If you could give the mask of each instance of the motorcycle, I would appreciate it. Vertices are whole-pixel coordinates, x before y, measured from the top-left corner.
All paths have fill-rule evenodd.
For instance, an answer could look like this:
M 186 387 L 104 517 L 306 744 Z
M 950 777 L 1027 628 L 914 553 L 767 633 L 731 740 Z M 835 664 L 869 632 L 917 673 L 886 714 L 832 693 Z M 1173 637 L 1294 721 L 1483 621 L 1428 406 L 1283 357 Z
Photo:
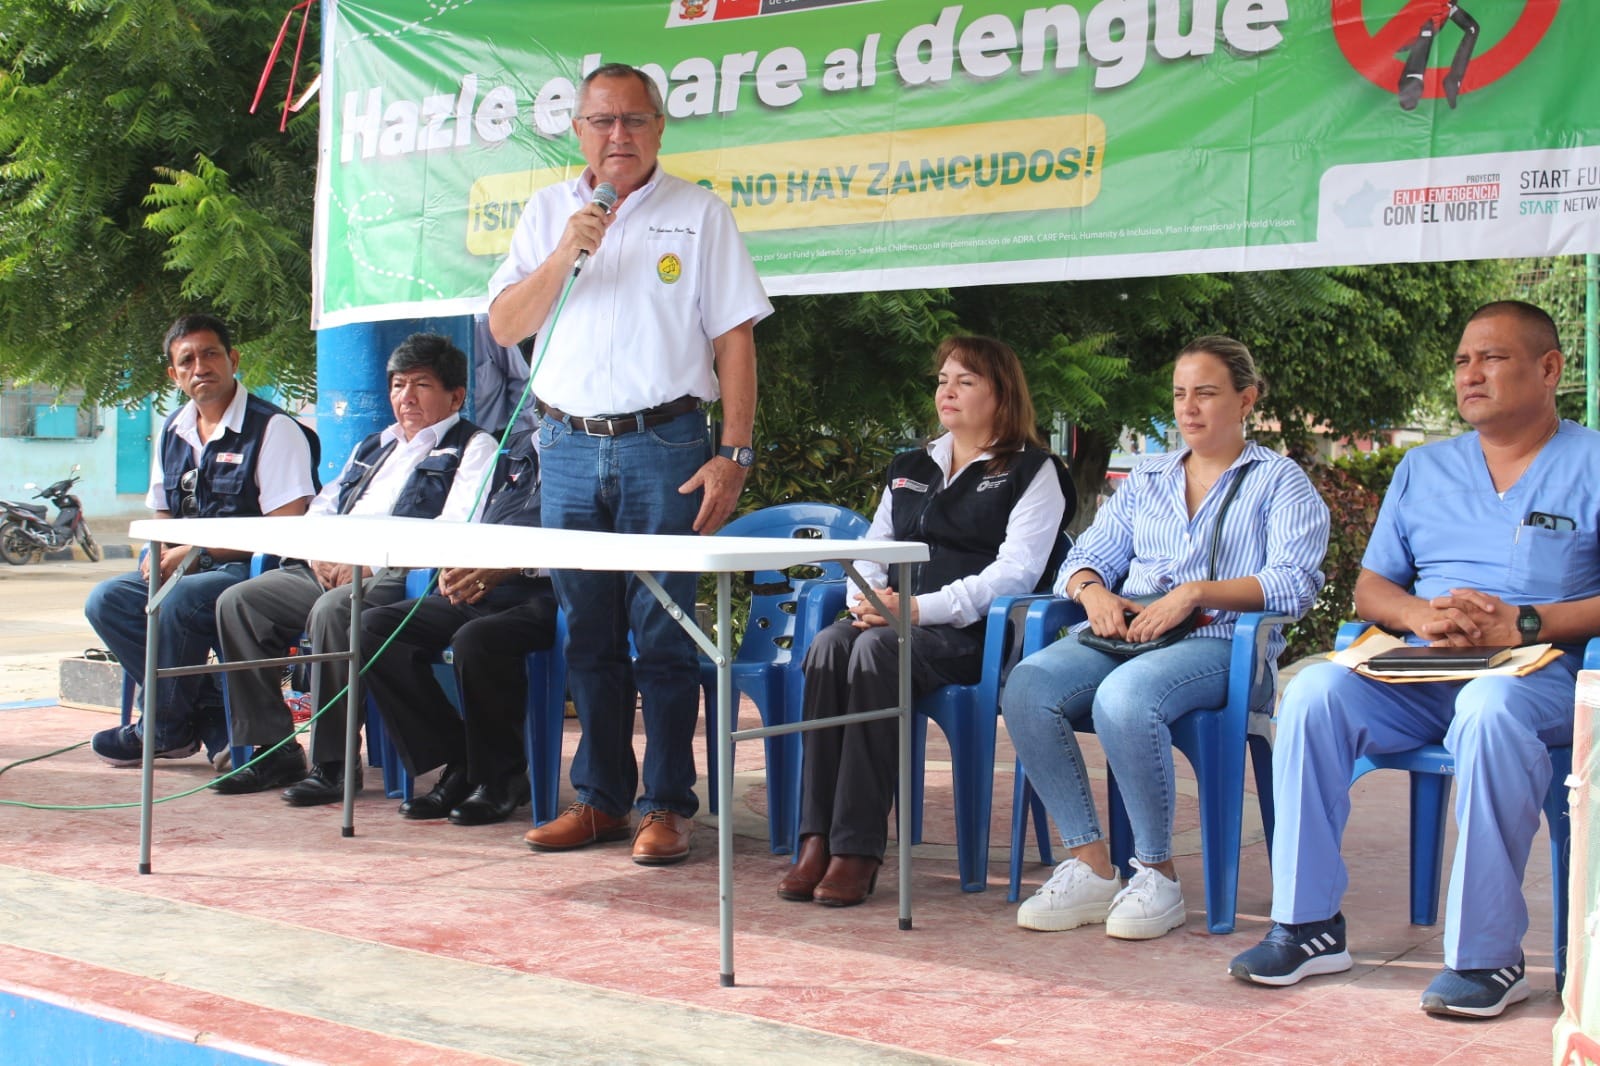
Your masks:
M 22 565 L 42 559 L 44 553 L 68 547 L 75 538 L 89 559 L 95 562 L 101 561 L 102 552 L 84 517 L 80 499 L 70 491 L 79 480 L 79 466 L 74 464 L 67 478 L 41 489 L 31 498 L 47 500 L 56 506 L 57 514 L 51 522 L 46 520 L 48 507 L 44 504 L 0 500 L 0 556 L 12 565 Z M 37 488 L 30 481 L 24 488 Z

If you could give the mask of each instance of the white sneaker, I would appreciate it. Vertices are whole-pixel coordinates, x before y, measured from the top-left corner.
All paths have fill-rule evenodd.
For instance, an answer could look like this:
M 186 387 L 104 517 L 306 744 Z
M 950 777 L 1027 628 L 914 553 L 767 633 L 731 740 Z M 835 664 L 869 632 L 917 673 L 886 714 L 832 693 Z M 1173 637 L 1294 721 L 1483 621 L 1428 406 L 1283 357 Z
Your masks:
M 1077 859 L 1071 858 L 1059 864 L 1044 885 L 1018 908 L 1017 919 L 1019 927 L 1042 931 L 1064 931 L 1089 923 L 1106 921 L 1108 910 L 1121 889 L 1121 881 L 1116 877 L 1105 879 L 1099 877 L 1088 865 Z
M 1133 859 L 1131 863 L 1136 871 L 1127 886 L 1116 897 L 1105 920 L 1107 935 L 1114 938 L 1140 940 L 1157 938 L 1186 923 L 1186 910 L 1180 883 Z

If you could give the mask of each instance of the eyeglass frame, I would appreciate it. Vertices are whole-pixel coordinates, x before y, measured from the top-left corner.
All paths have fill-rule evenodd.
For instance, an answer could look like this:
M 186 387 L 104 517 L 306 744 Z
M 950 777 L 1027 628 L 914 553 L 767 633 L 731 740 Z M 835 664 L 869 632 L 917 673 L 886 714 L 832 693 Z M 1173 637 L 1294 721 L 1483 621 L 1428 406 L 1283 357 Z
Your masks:
M 663 113 L 659 111 L 646 112 L 600 113 L 577 116 L 575 120 L 587 123 L 593 131 L 602 135 L 609 135 L 619 121 L 628 132 L 635 133 L 642 131 L 653 121 L 663 118 Z M 601 126 L 595 120 L 603 120 L 607 125 Z M 629 120 L 637 120 L 636 124 Z

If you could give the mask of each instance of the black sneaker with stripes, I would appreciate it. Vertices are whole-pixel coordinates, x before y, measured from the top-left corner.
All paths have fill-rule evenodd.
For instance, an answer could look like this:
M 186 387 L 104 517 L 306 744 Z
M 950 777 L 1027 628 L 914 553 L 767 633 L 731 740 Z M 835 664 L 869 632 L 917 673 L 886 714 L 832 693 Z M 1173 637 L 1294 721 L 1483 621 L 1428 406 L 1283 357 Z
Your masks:
M 1531 992 L 1525 978 L 1525 959 L 1521 956 L 1515 965 L 1498 968 L 1467 970 L 1457 970 L 1447 967 L 1430 983 L 1421 1000 L 1421 1009 L 1430 1014 L 1485 1018 L 1499 1016 L 1507 1006 L 1526 1000 Z
M 1228 973 L 1242 980 L 1272 986 L 1292 985 L 1309 976 L 1343 972 L 1351 968 L 1352 960 L 1346 948 L 1346 927 L 1342 913 L 1336 913 L 1330 920 L 1301 924 L 1275 924 L 1261 943 L 1235 957 L 1230 964 Z

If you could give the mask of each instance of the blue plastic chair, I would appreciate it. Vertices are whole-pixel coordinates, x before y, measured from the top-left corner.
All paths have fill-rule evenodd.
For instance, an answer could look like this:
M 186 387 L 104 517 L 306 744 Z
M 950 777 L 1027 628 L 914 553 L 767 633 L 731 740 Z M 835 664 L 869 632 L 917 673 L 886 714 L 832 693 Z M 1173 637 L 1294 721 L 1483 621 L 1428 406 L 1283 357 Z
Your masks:
M 1172 745 L 1186 756 L 1194 769 L 1198 791 L 1203 871 L 1208 927 L 1213 934 L 1232 933 L 1235 924 L 1243 813 L 1245 756 L 1248 751 L 1253 767 L 1269 856 L 1274 821 L 1270 743 L 1263 733 L 1250 731 L 1250 694 L 1263 684 L 1269 668 L 1265 647 L 1273 629 L 1291 619 L 1252 611 L 1238 618 L 1232 643 L 1227 702 L 1220 708 L 1191 711 L 1171 726 Z M 1008 902 L 1019 899 L 1022 855 L 1025 848 L 1028 816 L 1032 813 L 1044 863 L 1054 862 L 1047 852 L 1044 808 L 1028 783 L 1019 758 L 1015 780 Z M 1054 599 L 1033 605 L 1024 624 L 1023 655 L 1030 654 L 1052 642 L 1064 627 L 1082 619 L 1082 609 L 1066 600 Z M 1111 856 L 1126 875 L 1134 849 L 1131 825 L 1113 774 L 1107 769 Z
M 1410 774 L 1410 907 L 1412 924 L 1432 926 L 1437 922 L 1440 890 L 1443 880 L 1445 831 L 1450 812 L 1451 783 L 1456 771 L 1453 755 L 1440 744 L 1429 744 L 1404 752 L 1359 757 L 1350 784 L 1376 769 L 1404 770 Z M 1555 971 L 1558 989 L 1564 983 L 1568 936 L 1569 874 L 1571 858 L 1571 830 L 1566 781 L 1571 772 L 1572 750 L 1570 746 L 1549 747 L 1553 774 L 1542 806 L 1549 827 L 1552 879 Z M 1341 651 L 1369 627 L 1365 622 L 1346 622 L 1337 633 L 1335 648 Z M 1583 669 L 1600 669 L 1600 639 L 1593 639 L 1586 646 Z
M 560 651 L 566 639 L 565 615 L 557 609 L 555 640 L 550 649 L 528 653 L 525 660 L 528 681 L 524 743 L 532 796 L 534 824 L 543 824 L 558 816 L 565 699 L 565 660 Z M 383 726 L 381 710 L 369 692 L 367 696 L 369 742 L 380 746 L 385 792 L 389 798 L 411 799 L 413 783 Z M 448 647 L 433 668 L 440 685 L 459 713 L 462 706 L 451 653 Z M 407 573 L 406 598 L 415 598 L 428 594 L 433 576 L 432 569 L 416 569 Z
M 1024 609 L 1047 596 L 1028 595 L 996 598 L 987 615 L 980 681 L 973 685 L 946 685 L 922 696 L 914 703 L 911 795 L 912 843 L 921 843 L 925 782 L 927 721 L 936 721 L 947 738 L 951 754 L 959 874 L 963 891 L 974 892 L 986 890 L 995 756 L 1000 689 L 1009 666 L 1016 661 Z M 820 629 L 832 623 L 844 607 L 847 591 L 845 581 L 816 581 L 804 590 L 796 641 L 796 668 L 791 679 L 790 702 L 799 711 L 803 689 L 802 654 Z M 798 837 L 800 778 L 800 762 L 797 758 L 790 787 L 795 802 L 790 841 Z
M 786 676 L 798 673 L 803 656 L 793 655 L 798 602 L 802 588 L 818 578 L 795 578 L 782 571 L 764 570 L 754 572 L 749 614 L 732 666 L 735 690 L 752 698 L 765 726 L 797 720 L 801 709 L 798 699 L 790 701 Z M 871 525 L 863 516 L 847 508 L 825 503 L 788 503 L 769 507 L 740 517 L 722 528 L 718 535 L 748 537 L 860 539 Z M 798 819 L 800 734 L 765 738 L 770 846 L 774 854 L 790 853 L 795 846 L 793 825 Z M 713 663 L 701 657 L 701 681 L 705 699 L 707 730 L 707 775 L 712 813 L 717 813 L 717 672 Z M 838 562 L 816 564 L 824 579 L 842 579 L 844 571 Z

